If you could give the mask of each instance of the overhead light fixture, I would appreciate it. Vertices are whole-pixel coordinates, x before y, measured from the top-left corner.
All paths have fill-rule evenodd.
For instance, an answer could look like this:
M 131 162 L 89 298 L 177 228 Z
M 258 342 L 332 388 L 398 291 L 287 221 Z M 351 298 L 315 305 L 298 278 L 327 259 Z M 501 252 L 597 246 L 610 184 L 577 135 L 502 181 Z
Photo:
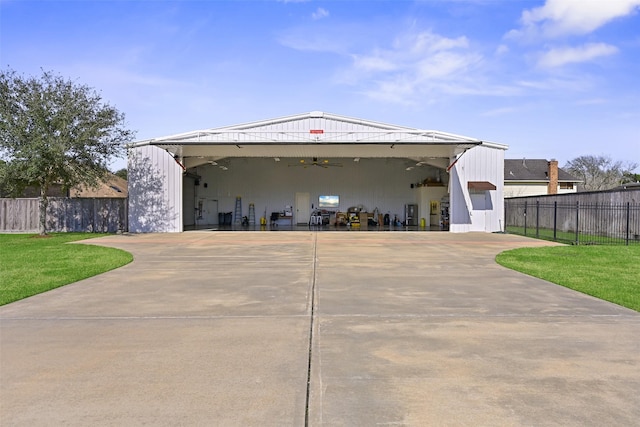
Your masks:
M 415 167 L 412 166 L 410 166 L 405 169 L 408 171 L 409 171 L 413 169 Z
M 280 158 L 278 157 L 274 157 L 274 161 L 279 162 L 280 160 Z
M 219 164 L 215 161 L 209 161 L 208 163 L 214 166 Z
M 359 159 L 361 158 L 357 157 L 353 159 L 354 162 L 358 162 L 361 160 Z
M 229 169 L 225 166 L 221 165 L 220 168 L 221 169 L 225 171 Z

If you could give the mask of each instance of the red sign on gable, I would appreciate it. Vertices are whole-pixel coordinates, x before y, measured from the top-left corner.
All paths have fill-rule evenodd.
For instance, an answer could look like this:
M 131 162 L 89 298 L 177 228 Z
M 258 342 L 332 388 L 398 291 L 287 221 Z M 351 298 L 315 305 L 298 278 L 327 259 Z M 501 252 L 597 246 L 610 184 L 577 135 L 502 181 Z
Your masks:
M 311 129 L 310 132 L 312 134 L 323 134 L 324 132 L 324 130 L 320 129 Z

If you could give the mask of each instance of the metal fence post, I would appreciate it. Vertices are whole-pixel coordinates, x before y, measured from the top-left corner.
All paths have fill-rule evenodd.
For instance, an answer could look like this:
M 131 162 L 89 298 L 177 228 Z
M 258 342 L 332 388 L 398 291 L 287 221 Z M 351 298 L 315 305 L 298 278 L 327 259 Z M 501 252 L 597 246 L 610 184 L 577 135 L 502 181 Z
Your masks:
M 553 221 L 553 240 L 556 241 L 557 239 L 557 201 L 554 201 Z
M 628 247 L 629 244 L 630 230 L 630 202 L 627 202 L 626 211 L 626 236 L 625 243 Z
M 539 200 L 536 200 L 536 238 L 539 238 Z
M 579 243 L 579 201 L 577 201 L 576 204 L 576 218 L 575 237 L 575 244 L 578 245 Z
M 524 234 L 526 237 L 527 233 L 527 202 L 525 199 L 524 208 Z

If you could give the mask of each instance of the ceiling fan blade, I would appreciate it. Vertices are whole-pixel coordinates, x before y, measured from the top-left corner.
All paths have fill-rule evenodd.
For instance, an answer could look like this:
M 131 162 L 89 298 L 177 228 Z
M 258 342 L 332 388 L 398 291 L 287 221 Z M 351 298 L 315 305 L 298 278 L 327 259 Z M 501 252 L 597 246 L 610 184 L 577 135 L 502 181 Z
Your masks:
M 309 166 L 316 166 L 324 168 L 333 167 L 343 167 L 342 163 L 333 163 L 326 159 L 319 161 L 317 157 L 313 157 L 311 163 L 304 159 L 300 159 L 298 164 L 288 164 L 289 167 L 301 166 L 305 168 Z

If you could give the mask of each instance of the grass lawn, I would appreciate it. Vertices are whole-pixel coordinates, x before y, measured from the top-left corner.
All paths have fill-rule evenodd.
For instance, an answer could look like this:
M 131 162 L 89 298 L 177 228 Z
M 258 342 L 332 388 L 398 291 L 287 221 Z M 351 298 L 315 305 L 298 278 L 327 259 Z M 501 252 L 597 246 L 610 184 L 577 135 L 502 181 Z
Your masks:
M 501 265 L 575 290 L 640 312 L 640 246 L 599 246 L 566 246 L 531 248 L 522 248 L 503 252 L 496 257 L 497 262 Z
M 105 234 L 73 233 L 52 233 L 45 237 L 29 234 L 0 234 L 0 305 L 5 304 L 37 294 L 111 270 L 131 262 L 133 258 L 130 253 L 118 249 L 88 245 L 74 245 L 65 243 L 102 236 Z

